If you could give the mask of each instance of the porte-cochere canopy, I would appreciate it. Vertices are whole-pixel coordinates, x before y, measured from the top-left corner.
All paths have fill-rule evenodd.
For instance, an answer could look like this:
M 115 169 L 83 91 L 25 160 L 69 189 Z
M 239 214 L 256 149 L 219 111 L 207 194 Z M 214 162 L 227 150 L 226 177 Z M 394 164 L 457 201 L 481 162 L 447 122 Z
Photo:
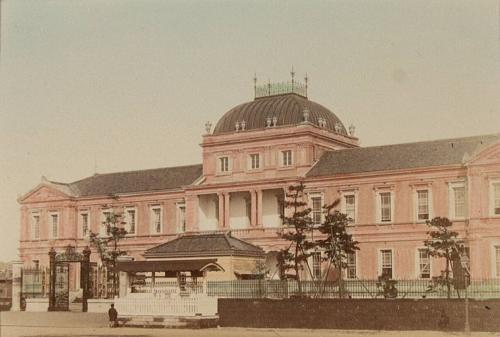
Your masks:
M 176 272 L 185 272 L 189 271 L 192 272 L 201 271 L 199 272 L 208 271 L 225 271 L 218 263 L 217 265 L 216 259 L 203 259 L 199 260 L 184 260 L 162 261 L 119 261 L 116 268 L 118 271 L 131 272 L 161 272 L 165 271 Z

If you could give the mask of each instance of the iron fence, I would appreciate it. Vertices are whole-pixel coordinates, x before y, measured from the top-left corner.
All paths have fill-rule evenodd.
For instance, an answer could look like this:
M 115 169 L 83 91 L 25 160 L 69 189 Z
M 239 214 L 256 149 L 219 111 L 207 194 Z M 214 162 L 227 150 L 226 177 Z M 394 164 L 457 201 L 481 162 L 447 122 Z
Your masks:
M 301 281 L 301 292 L 296 280 L 245 280 L 223 281 L 208 281 L 206 289 L 207 295 L 224 298 L 285 298 L 297 296 L 304 296 L 314 298 L 356 298 L 385 298 L 383 284 L 377 280 L 360 280 L 343 280 L 342 285 L 342 291 L 339 292 L 339 282 L 323 281 Z M 415 280 L 396 280 L 397 298 L 448 298 L 446 286 L 436 284 L 433 280 L 419 279 Z M 451 298 L 464 298 L 467 290 L 467 297 L 477 299 L 500 298 L 500 279 L 488 279 L 486 280 L 472 280 L 470 286 L 466 289 L 456 289 L 451 285 Z

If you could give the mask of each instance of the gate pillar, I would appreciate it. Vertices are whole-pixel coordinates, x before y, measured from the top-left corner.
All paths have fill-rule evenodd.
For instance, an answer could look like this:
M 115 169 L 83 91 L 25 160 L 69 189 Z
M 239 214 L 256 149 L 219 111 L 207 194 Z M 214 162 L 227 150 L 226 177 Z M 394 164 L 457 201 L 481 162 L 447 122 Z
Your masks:
M 20 311 L 21 309 L 20 305 L 21 303 L 22 281 L 22 271 L 23 261 L 13 261 L 12 264 L 12 303 L 10 311 Z
M 54 311 L 55 309 L 55 295 L 56 273 L 56 267 L 55 262 L 56 252 L 54 248 L 52 247 L 49 252 L 49 264 L 50 268 L 49 277 L 49 304 L 48 311 Z
M 82 306 L 82 311 L 87 313 L 88 309 L 89 285 L 90 273 L 90 257 L 91 251 L 90 249 L 87 245 L 83 251 L 83 258 L 81 264 L 81 276 L 83 293 Z

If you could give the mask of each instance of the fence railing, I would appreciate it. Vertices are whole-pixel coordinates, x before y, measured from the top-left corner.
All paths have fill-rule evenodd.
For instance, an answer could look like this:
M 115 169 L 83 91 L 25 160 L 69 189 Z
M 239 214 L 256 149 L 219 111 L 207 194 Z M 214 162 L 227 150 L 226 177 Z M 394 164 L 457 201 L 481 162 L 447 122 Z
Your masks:
M 284 298 L 296 296 L 304 296 L 316 298 L 339 298 L 339 282 L 301 281 L 301 293 L 299 289 L 297 281 L 291 280 L 236 280 L 232 281 L 207 281 L 207 296 L 226 298 Z M 395 286 L 397 290 L 397 298 L 447 298 L 447 288 L 432 281 L 433 280 L 398 280 Z M 384 289 L 378 280 L 343 280 L 342 297 L 347 298 L 384 298 Z M 500 279 L 490 279 L 488 280 L 473 280 L 467 290 L 467 297 L 472 298 L 482 299 L 491 298 L 500 298 Z M 452 285 L 451 298 L 465 298 L 465 289 L 455 290 Z

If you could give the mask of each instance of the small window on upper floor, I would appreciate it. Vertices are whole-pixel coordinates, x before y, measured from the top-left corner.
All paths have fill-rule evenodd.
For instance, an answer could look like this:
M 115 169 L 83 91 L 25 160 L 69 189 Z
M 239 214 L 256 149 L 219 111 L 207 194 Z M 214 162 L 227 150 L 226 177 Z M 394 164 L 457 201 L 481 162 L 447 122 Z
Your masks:
M 219 157 L 219 172 L 229 172 L 230 170 L 229 161 L 229 157 L 225 156 L 223 157 Z
M 456 183 L 451 183 L 449 186 L 449 215 L 451 219 L 461 219 L 465 218 L 466 214 L 466 203 L 465 186 L 465 182 L 458 182 Z
M 160 234 L 162 231 L 163 224 L 162 223 L 162 210 L 161 206 L 152 206 L 150 210 L 151 218 L 150 227 L 151 225 L 151 233 L 154 234 Z
M 495 180 L 490 183 L 490 214 L 493 216 L 500 216 L 500 180 Z
M 428 189 L 424 189 L 422 190 L 418 190 L 416 191 L 417 203 L 416 208 L 417 212 L 416 217 L 417 221 L 425 221 L 430 219 L 430 198 L 429 191 Z
M 392 196 L 391 192 L 383 192 L 379 194 L 380 204 L 380 222 L 392 222 Z
M 249 167 L 250 170 L 255 170 L 260 168 L 260 154 L 258 153 L 254 153 L 256 154 L 250 154 Z
M 341 212 L 345 214 L 348 218 L 350 223 L 355 223 L 356 221 L 356 195 L 353 191 L 349 193 L 343 193 L 341 201 Z
M 133 207 L 127 207 L 125 210 L 125 220 L 126 224 L 125 228 L 127 232 L 127 234 L 132 235 L 134 235 L 136 232 L 137 216 L 137 212 L 135 208 Z
M 31 218 L 31 235 L 32 239 L 39 239 L 40 237 L 40 214 L 38 213 L 32 213 Z
M 186 208 L 185 203 L 180 203 L 178 204 L 177 205 L 177 233 L 184 233 L 186 230 Z M 217 212 L 218 211 L 218 207 L 216 207 Z
M 50 213 L 49 216 L 50 236 L 50 238 L 54 239 L 59 237 L 59 217 L 58 213 Z
M 310 214 L 312 221 L 314 225 L 320 225 L 322 221 L 323 215 L 323 195 L 319 193 L 314 193 L 309 196 L 310 200 L 311 214 Z
M 87 237 L 89 233 L 90 228 L 89 223 L 89 213 L 87 212 L 81 212 L 80 215 L 80 219 L 81 237 L 83 238 Z
M 281 163 L 283 167 L 288 167 L 293 165 L 292 150 L 283 150 L 285 151 L 281 151 L 282 158 L 282 162 Z

